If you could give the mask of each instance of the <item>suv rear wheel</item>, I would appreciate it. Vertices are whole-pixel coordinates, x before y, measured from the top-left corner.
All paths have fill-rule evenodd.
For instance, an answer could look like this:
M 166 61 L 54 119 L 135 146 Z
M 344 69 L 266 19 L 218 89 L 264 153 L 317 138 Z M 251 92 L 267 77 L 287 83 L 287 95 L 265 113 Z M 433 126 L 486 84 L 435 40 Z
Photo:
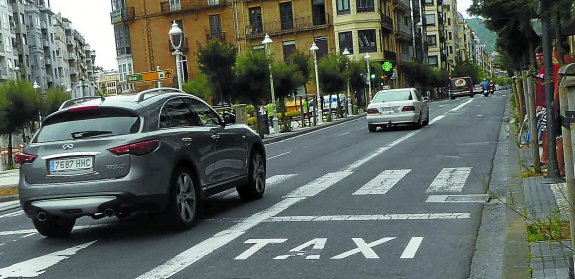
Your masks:
M 188 169 L 184 167 L 178 167 L 174 173 L 171 180 L 171 186 L 168 215 L 176 229 L 185 229 L 194 225 L 198 220 L 200 213 L 200 201 L 201 203 L 199 188 L 194 179 L 192 172 Z
M 263 195 L 265 190 L 265 185 L 266 175 L 265 162 L 262 155 L 259 151 L 255 151 L 250 157 L 249 162 L 248 182 L 244 185 L 236 187 L 238 194 L 242 200 L 247 201 L 256 199 L 260 199 Z
M 47 219 L 43 221 L 39 221 L 38 219 L 34 218 L 33 223 L 37 231 L 42 235 L 48 237 L 60 237 L 68 235 L 72 230 L 75 224 L 76 219 L 57 217 L 51 217 L 53 216 L 47 218 Z

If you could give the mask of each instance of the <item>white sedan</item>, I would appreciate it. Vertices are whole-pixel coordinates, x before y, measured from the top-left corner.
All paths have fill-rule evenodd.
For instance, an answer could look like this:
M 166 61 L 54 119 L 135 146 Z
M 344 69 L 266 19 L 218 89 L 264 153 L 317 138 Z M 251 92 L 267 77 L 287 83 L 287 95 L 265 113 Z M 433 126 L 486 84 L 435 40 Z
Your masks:
M 419 128 L 429 124 L 429 107 L 426 99 L 424 99 L 419 91 L 414 88 L 402 88 L 400 89 L 394 89 L 379 91 L 373 98 L 367 109 L 367 116 L 368 128 L 370 132 L 375 132 L 378 127 L 386 127 L 409 124 Z

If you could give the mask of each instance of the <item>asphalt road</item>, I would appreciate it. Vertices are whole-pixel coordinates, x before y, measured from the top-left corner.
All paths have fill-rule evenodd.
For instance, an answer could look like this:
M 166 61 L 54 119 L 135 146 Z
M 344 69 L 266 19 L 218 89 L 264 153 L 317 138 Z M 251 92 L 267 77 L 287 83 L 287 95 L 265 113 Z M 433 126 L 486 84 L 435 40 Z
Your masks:
M 202 221 L 193 229 L 182 232 L 173 232 L 163 229 L 163 221 L 160 217 L 136 216 L 125 219 L 106 218 L 96 221 L 86 218 L 80 219 L 70 237 L 63 239 L 46 239 L 36 233 L 29 219 L 19 210 L 0 213 L 0 279 L 15 277 L 40 278 L 358 278 L 468 278 L 494 157 L 508 93 L 499 91 L 496 96 L 467 98 L 430 103 L 431 122 L 429 126 L 419 130 L 400 128 L 368 133 L 365 117 L 360 119 L 267 145 L 268 165 L 268 188 L 262 200 L 243 204 L 234 192 L 229 191 L 208 199 Z

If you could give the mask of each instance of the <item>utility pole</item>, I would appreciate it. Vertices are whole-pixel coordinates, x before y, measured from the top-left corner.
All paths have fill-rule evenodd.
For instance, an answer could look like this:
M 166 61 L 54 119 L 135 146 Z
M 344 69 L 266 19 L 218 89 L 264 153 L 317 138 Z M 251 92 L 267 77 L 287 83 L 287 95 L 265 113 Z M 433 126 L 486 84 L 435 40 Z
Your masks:
M 554 94 L 553 74 L 552 55 L 552 48 L 551 35 L 553 31 L 551 27 L 551 0 L 541 0 L 542 35 L 544 62 L 544 71 L 545 93 L 546 100 L 547 122 L 548 146 L 548 162 L 549 160 L 547 175 L 548 178 L 560 178 L 557 159 L 556 140 L 557 130 L 556 132 Z

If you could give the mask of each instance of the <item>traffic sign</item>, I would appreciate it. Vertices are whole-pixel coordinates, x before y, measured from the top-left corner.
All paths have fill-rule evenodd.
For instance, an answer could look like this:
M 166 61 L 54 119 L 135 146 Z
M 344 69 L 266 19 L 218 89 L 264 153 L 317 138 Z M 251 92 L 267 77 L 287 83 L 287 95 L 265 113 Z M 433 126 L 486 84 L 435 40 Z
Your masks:
M 386 72 L 388 72 L 392 70 L 393 66 L 392 62 L 388 61 L 385 61 L 382 65 L 382 69 Z
M 166 70 L 138 73 L 132 74 L 127 76 L 127 81 L 130 82 L 139 82 L 156 81 L 166 79 L 172 79 L 173 77 L 173 69 L 164 69 Z

